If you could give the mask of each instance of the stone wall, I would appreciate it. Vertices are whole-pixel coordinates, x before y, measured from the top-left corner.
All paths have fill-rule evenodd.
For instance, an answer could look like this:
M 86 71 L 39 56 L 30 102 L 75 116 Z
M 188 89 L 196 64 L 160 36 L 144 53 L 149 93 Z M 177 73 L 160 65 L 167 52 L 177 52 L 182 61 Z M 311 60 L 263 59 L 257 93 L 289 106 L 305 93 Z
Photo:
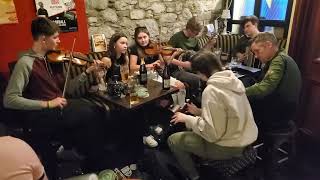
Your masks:
M 116 32 L 120 31 L 128 35 L 130 41 L 132 39 L 135 27 L 140 26 L 145 26 L 149 27 L 149 30 L 153 39 L 159 36 L 159 31 L 161 31 L 160 37 L 162 41 L 167 41 L 172 35 L 185 27 L 187 20 L 193 16 L 198 16 L 204 24 L 206 24 L 221 13 L 222 5 L 225 0 L 86 0 L 86 13 L 88 18 L 89 36 L 95 34 L 104 33 L 108 39 Z

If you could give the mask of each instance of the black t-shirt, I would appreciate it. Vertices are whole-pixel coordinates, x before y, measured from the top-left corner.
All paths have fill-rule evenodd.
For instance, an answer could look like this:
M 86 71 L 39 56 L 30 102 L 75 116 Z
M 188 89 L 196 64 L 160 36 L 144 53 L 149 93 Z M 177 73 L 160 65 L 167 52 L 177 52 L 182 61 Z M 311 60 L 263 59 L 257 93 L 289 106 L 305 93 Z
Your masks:
M 112 63 L 111 67 L 107 70 L 106 77 L 107 82 L 111 80 L 113 75 L 118 75 L 118 79 L 117 80 L 121 81 L 120 66 L 121 66 L 125 64 L 125 60 L 122 59 L 125 58 L 123 54 L 122 56 L 119 57 L 121 58 L 116 59 L 109 57 L 110 58 Z
M 130 47 L 130 54 L 132 55 L 136 55 L 138 57 L 137 60 L 137 65 L 140 65 L 141 63 L 141 57 L 139 55 L 138 51 L 138 47 L 135 43 L 134 45 Z M 147 64 L 151 64 L 158 60 L 159 60 L 159 55 L 145 55 L 144 60 L 146 65 Z

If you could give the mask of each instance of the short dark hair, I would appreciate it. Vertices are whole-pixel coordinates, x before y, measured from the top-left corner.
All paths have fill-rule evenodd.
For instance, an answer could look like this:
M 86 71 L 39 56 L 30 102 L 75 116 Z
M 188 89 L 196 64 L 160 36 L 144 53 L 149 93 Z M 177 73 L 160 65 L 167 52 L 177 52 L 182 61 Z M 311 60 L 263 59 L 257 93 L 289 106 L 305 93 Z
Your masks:
M 213 52 L 206 50 L 201 50 L 192 57 L 191 62 L 191 66 L 193 71 L 202 73 L 203 74 L 208 78 L 211 76 L 214 71 L 222 71 L 223 69 L 222 65 L 219 59 Z
M 259 19 L 254 15 L 250 15 L 252 16 L 245 16 L 243 20 L 242 20 L 240 25 L 241 25 L 242 28 L 244 28 L 245 24 L 249 22 L 251 22 L 254 26 L 256 24 L 258 27 L 259 23 Z
M 36 17 L 32 22 L 31 26 L 31 30 L 32 36 L 34 40 L 38 40 L 39 37 L 43 35 L 46 36 L 50 36 L 55 34 L 55 33 L 60 31 L 59 27 L 57 24 L 50 20 L 44 17 Z

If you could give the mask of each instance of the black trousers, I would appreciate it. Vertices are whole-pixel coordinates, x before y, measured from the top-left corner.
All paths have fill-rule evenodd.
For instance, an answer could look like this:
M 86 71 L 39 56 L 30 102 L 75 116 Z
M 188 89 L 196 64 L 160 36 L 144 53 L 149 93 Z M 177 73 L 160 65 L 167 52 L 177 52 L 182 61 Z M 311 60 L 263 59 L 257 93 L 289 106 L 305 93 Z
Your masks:
M 56 139 L 75 148 L 80 152 L 87 156 L 86 167 L 88 171 L 93 170 L 98 170 L 106 168 L 105 165 L 107 157 L 105 157 L 103 147 L 107 142 L 104 130 L 107 119 L 104 116 L 104 112 L 95 105 L 87 101 L 79 99 L 67 99 L 68 105 L 62 109 L 47 109 L 36 111 L 25 111 L 23 112 L 25 119 L 25 126 L 32 129 L 31 138 L 44 141 L 49 141 L 52 139 Z
M 296 109 L 296 103 L 285 102 L 281 97 L 273 95 L 269 95 L 271 96 L 264 97 L 263 99 L 258 99 L 250 97 L 249 96 L 250 105 L 251 105 L 255 121 L 259 129 L 259 133 L 266 132 L 281 130 L 290 128 L 290 121 L 292 121 L 294 117 Z

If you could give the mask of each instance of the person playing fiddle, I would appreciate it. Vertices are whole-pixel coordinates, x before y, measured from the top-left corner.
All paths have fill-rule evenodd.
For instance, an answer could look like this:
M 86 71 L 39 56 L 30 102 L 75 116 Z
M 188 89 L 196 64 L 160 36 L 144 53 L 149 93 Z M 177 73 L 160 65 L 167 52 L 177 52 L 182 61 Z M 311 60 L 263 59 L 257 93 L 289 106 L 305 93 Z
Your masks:
M 139 70 L 141 61 L 142 56 L 143 57 L 145 62 L 148 69 L 159 68 L 163 65 L 164 62 L 161 62 L 164 60 L 161 56 L 165 57 L 165 55 L 161 55 L 164 51 L 161 52 L 161 47 L 152 47 L 150 46 L 155 46 L 158 44 L 152 44 L 150 40 L 150 34 L 147 28 L 145 27 L 138 27 L 135 29 L 134 36 L 135 42 L 130 48 L 130 69 L 131 71 L 135 71 Z M 182 82 L 178 81 L 175 81 L 174 86 L 178 87 L 179 89 L 183 89 L 185 88 Z M 173 50 L 168 50 L 171 51 Z
M 139 70 L 140 65 L 141 61 L 141 58 L 144 57 L 145 62 L 148 69 L 154 68 L 156 66 L 160 66 L 159 54 L 153 54 L 149 55 L 145 53 L 145 49 L 148 48 L 151 43 L 150 38 L 150 34 L 147 28 L 145 27 L 137 27 L 136 29 L 135 27 L 134 38 L 135 42 L 130 48 L 130 70 L 134 71 Z
M 66 142 L 74 147 L 80 152 L 87 156 L 86 170 L 95 170 L 105 168 L 104 164 L 105 160 L 104 155 L 103 148 L 98 146 L 103 145 L 104 137 L 102 126 L 103 128 L 104 114 L 95 105 L 80 99 L 68 99 L 63 96 L 63 92 L 65 79 L 63 72 L 63 63 L 53 64 L 48 61 L 46 54 L 48 51 L 55 50 L 60 42 L 59 35 L 59 26 L 52 21 L 43 17 L 38 17 L 33 20 L 31 24 L 31 31 L 33 39 L 33 43 L 30 51 L 22 55 L 16 64 L 12 73 L 6 90 L 4 96 L 3 103 L 5 107 L 23 114 L 25 125 L 31 129 L 35 137 L 46 137 L 49 141 L 52 136 L 59 138 L 61 142 Z M 70 80 L 66 89 L 68 94 L 72 94 L 72 91 L 88 80 L 87 75 L 97 69 L 97 65 L 92 65 L 78 76 Z M 101 64 L 100 60 L 95 63 Z

